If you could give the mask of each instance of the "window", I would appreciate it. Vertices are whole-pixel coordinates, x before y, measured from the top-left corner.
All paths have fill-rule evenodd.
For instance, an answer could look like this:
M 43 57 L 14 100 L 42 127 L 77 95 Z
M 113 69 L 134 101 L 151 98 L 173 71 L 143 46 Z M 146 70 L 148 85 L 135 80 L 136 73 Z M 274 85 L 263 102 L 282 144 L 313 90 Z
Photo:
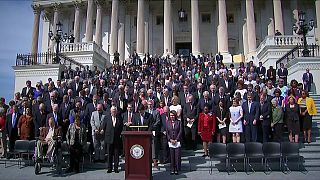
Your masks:
M 164 17 L 159 15 L 160 16 L 156 16 L 156 25 L 160 25 L 164 23 Z
M 227 14 L 227 23 L 234 23 L 234 15 L 232 14 Z
M 137 16 L 135 16 L 134 19 L 134 25 L 136 28 L 137 24 Z
M 211 14 L 209 13 L 205 13 L 201 15 L 202 24 L 203 23 L 211 23 Z
M 179 18 L 179 22 L 187 22 L 188 20 L 188 14 L 186 12 L 184 18 Z

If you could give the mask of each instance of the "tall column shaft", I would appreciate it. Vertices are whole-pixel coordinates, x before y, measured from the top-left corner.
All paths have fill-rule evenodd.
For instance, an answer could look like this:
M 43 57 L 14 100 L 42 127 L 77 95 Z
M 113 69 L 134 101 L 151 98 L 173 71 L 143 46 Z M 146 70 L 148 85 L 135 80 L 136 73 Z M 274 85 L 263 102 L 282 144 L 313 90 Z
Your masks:
M 226 9 L 226 4 L 225 0 L 218 0 L 219 12 L 219 19 L 218 34 L 218 51 L 222 53 L 228 53 L 228 31 L 227 26 Z
M 284 29 L 283 20 L 282 9 L 281 0 L 273 0 L 274 16 L 275 30 L 277 30 L 281 33 L 284 34 Z
M 39 30 L 40 18 L 41 10 L 39 5 L 33 5 L 32 7 L 34 11 L 34 21 L 33 26 L 32 41 L 32 45 L 31 52 L 32 54 L 36 54 L 38 51 L 38 44 L 39 34 Z
M 247 55 L 248 53 L 248 35 L 247 26 L 247 22 L 245 18 L 245 22 L 243 26 L 243 49 L 244 55 Z
M 118 22 L 119 16 L 118 18 L 119 4 L 119 0 L 112 0 L 112 7 L 111 22 L 111 26 L 110 45 L 110 53 L 113 55 L 118 48 Z
M 55 35 L 56 31 L 56 24 L 58 24 L 59 20 L 59 11 L 61 7 L 61 4 L 57 3 L 53 3 L 52 5 L 53 5 L 54 14 L 53 17 L 54 15 L 53 20 L 51 32 L 52 31 Z M 51 39 L 50 42 L 50 49 L 53 53 L 54 50 L 54 47 L 55 43 L 53 39 Z
M 172 43 L 171 39 L 172 25 L 171 20 L 172 22 L 171 11 L 171 0 L 165 0 L 164 3 L 164 55 L 171 54 L 172 46 L 171 48 Z
M 93 39 L 93 12 L 94 4 L 93 0 L 88 0 L 87 10 L 86 27 L 86 34 L 85 36 L 86 42 L 91 42 Z
M 199 31 L 199 9 L 198 0 L 191 0 L 191 12 L 192 30 L 192 53 L 195 55 L 199 55 L 200 53 L 200 48 Z
M 75 14 L 74 29 L 74 39 L 75 37 L 74 42 L 76 43 L 80 42 L 80 20 L 81 22 L 80 17 L 80 4 L 77 0 L 74 4 L 75 8 Z
M 316 21 L 317 25 L 316 32 L 316 36 L 318 40 L 319 43 L 320 37 L 320 0 L 316 0 L 315 2 L 316 10 L 316 19 L 317 19 Z
M 256 49 L 256 31 L 255 26 L 254 11 L 253 0 L 246 0 L 246 7 L 247 25 L 248 43 L 248 53 L 250 54 L 255 53 Z
M 144 31 L 145 27 L 144 22 L 145 22 L 144 17 L 144 12 L 145 0 L 138 0 L 138 4 L 137 19 L 137 36 L 136 51 L 139 55 L 143 55 L 144 51 L 144 38 L 145 34 Z
M 97 8 L 96 15 L 96 23 L 95 40 L 96 44 L 100 47 L 102 47 L 102 13 L 101 4 L 99 4 L 99 1 L 96 1 Z
M 149 53 L 149 23 L 147 22 L 145 22 L 145 30 L 143 31 L 145 31 L 144 46 L 144 53 Z
M 120 24 L 119 22 L 118 38 L 118 51 L 120 55 L 119 60 L 121 65 L 124 62 L 125 58 L 125 24 L 121 22 Z

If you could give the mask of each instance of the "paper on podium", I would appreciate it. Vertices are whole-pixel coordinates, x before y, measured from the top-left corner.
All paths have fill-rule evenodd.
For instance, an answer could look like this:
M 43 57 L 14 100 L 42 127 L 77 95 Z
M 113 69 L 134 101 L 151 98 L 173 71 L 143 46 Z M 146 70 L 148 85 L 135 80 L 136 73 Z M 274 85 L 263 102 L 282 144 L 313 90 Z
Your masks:
M 173 144 L 170 142 L 168 142 L 169 148 L 177 148 L 181 147 L 181 146 L 180 142 L 175 143 L 177 144 Z

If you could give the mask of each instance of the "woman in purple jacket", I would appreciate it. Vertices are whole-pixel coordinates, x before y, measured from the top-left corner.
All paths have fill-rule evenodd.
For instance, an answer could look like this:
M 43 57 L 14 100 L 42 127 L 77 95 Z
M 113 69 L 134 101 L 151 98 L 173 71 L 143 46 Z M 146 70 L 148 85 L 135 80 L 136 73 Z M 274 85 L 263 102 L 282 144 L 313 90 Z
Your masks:
M 181 169 L 181 142 L 182 130 L 182 126 L 181 121 L 177 120 L 177 115 L 176 111 L 170 111 L 170 119 L 171 120 L 167 121 L 166 130 L 167 138 L 169 146 L 170 152 L 171 164 L 170 168 L 171 170 L 171 175 L 176 174 L 176 176 Z

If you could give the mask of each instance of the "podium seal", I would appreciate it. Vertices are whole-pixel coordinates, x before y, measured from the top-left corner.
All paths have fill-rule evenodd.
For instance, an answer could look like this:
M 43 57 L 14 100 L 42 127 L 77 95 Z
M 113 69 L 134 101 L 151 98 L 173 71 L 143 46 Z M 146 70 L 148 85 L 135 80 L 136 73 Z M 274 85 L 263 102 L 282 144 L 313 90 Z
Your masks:
M 137 144 L 133 145 L 130 149 L 130 153 L 132 158 L 137 159 L 141 159 L 143 157 L 144 153 L 144 148 L 140 145 Z

